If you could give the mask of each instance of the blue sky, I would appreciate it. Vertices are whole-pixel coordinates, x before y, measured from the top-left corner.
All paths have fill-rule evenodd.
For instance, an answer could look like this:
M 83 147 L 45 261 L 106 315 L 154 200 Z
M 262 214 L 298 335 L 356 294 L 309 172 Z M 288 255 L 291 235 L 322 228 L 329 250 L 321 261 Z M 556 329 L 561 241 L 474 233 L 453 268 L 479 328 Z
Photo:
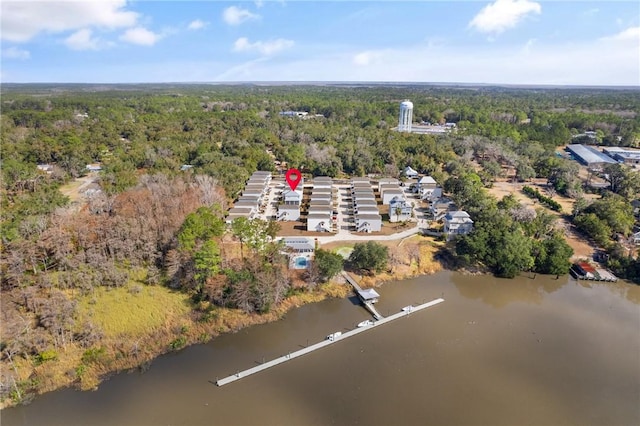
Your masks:
M 1 82 L 75 82 L 98 83 L 143 82 L 326 81 L 394 81 L 517 84 L 640 85 L 640 1 L 562 1 L 508 0 L 480 1 L 235 1 L 135 1 L 117 0 L 57 1 L 3 0 L 0 4 L 1 61 L 0 78 Z

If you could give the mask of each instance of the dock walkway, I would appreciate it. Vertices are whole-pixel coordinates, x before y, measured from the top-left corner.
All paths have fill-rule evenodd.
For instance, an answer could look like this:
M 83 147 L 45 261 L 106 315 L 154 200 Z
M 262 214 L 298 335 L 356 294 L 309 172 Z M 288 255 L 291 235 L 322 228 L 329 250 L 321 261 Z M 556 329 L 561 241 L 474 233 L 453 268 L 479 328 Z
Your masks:
M 378 321 L 384 318 L 375 308 L 371 302 L 365 300 L 360 297 L 360 292 L 362 292 L 362 288 L 359 285 L 346 271 L 342 271 L 343 276 L 353 287 L 357 296 L 361 299 L 362 302 L 365 307 L 374 317 Z
M 331 335 L 331 339 L 327 339 L 297 351 L 288 354 L 235 374 L 216 381 L 217 386 L 222 386 L 240 379 L 301 356 L 330 345 L 358 334 L 369 330 L 419 311 L 438 304 L 444 302 L 444 299 L 439 298 L 432 301 L 416 306 L 409 307 L 409 309 L 405 308 L 400 312 L 374 322 L 372 325 L 357 328 L 341 334 L 335 333 Z

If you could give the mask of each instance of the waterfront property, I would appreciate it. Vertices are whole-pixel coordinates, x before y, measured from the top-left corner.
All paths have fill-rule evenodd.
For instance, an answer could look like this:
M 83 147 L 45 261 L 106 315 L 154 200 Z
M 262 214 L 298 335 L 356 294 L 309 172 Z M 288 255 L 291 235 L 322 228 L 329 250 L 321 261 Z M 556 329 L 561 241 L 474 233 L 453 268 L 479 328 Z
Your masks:
M 577 262 L 570 268 L 570 273 L 574 278 L 578 279 L 598 281 L 605 281 L 614 282 L 619 279 L 609 271 L 605 269 L 596 267 L 587 262 Z
M 444 217 L 444 231 L 449 238 L 455 235 L 463 235 L 467 234 L 471 232 L 473 228 L 473 221 L 467 212 L 459 210 L 460 211 L 451 211 L 447 213 Z
M 289 267 L 293 269 L 305 269 L 309 268 L 315 253 L 315 243 L 313 239 L 304 237 L 284 237 L 282 240 L 289 257 Z

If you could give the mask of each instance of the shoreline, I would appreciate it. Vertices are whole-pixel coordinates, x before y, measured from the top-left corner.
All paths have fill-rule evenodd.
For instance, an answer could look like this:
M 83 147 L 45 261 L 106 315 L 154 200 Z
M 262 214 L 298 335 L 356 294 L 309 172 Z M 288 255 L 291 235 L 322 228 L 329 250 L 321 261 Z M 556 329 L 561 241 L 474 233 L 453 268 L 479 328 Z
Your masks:
M 223 334 L 235 333 L 249 327 L 281 320 L 289 311 L 311 303 L 316 303 L 332 298 L 346 298 L 353 294 L 352 288 L 338 275 L 329 282 L 322 285 L 316 290 L 291 295 L 279 305 L 266 314 L 244 313 L 236 309 L 220 308 L 215 310 L 212 320 L 204 322 L 195 316 L 193 310 L 169 323 L 162 329 L 138 339 L 136 345 L 145 348 L 133 354 L 126 352 L 127 339 L 117 339 L 107 340 L 100 348 L 108 348 L 102 356 L 94 361 L 86 364 L 81 372 L 72 367 L 80 362 L 80 354 L 69 354 L 67 350 L 61 350 L 59 365 L 54 366 L 46 362 L 29 369 L 28 361 L 20 364 L 30 374 L 24 379 L 36 381 L 32 377 L 46 376 L 48 380 L 35 382 L 36 386 L 26 388 L 20 398 L 16 400 L 9 398 L 0 401 L 0 410 L 15 406 L 28 404 L 35 398 L 46 393 L 67 388 L 75 388 L 83 391 L 96 390 L 101 383 L 115 375 L 138 369 L 144 372 L 153 361 L 163 355 L 197 344 L 204 344 Z M 410 261 L 394 267 L 389 271 L 371 276 L 362 276 L 349 272 L 364 288 L 379 287 L 390 282 L 430 275 L 446 269 L 441 262 L 434 259 L 436 247 L 423 241 L 420 247 L 420 256 L 425 255 L 425 264 L 420 265 Z M 52 373 L 48 367 L 56 370 L 59 374 Z M 180 345 L 173 345 L 179 341 Z

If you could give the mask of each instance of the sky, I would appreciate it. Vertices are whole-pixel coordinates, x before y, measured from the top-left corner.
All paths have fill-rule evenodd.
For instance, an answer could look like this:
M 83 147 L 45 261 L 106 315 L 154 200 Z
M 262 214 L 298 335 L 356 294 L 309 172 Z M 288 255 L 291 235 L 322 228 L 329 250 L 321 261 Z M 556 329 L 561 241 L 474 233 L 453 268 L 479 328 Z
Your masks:
M 106 0 L 64 1 L 1 0 L 0 6 L 1 61 L 0 82 L 111 83 L 309 81 L 468 83 L 500 84 L 640 86 L 640 1 L 545 1 L 523 0 L 467 1 L 306 1 L 302 0 L 216 1 L 144 1 Z

